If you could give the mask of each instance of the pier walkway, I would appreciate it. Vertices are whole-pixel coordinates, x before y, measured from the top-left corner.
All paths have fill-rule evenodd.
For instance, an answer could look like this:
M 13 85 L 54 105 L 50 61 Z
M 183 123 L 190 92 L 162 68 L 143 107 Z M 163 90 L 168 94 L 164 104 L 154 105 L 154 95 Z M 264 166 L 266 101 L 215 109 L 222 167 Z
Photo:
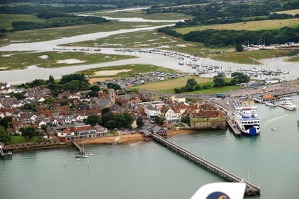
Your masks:
M 78 151 L 83 152 L 84 152 L 84 150 L 79 144 L 74 141 L 72 141 L 72 144 L 76 147 Z
M 241 137 L 242 135 L 242 133 L 239 128 L 235 125 L 233 120 L 229 119 L 231 118 L 229 116 L 226 120 L 230 128 L 233 132 L 236 137 Z
M 231 182 L 242 182 L 246 183 L 245 197 L 246 196 L 256 196 L 260 195 L 260 189 L 256 186 L 248 182 L 233 174 L 202 158 L 187 150 L 160 136 L 155 134 L 151 134 L 152 138 L 157 142 L 161 144 L 175 152 L 185 157 L 191 161 L 201 166 L 207 170 L 224 179 Z
M 226 121 L 228 124 L 230 128 L 234 134 L 237 138 L 242 137 L 242 133 L 237 127 L 234 123 L 234 122 L 232 118 L 233 118 L 232 108 L 231 107 L 227 107 L 220 103 L 214 102 L 214 104 L 226 114 Z

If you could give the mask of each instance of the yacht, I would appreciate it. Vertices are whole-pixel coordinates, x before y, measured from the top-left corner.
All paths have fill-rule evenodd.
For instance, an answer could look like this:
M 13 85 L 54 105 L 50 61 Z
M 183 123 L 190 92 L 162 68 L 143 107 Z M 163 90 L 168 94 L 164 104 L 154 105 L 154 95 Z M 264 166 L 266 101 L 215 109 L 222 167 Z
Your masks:
M 273 103 L 275 102 L 268 101 L 264 103 L 266 104 L 264 105 L 271 107 L 276 107 L 277 105 Z
M 284 109 L 292 111 L 296 110 L 296 106 L 292 101 L 288 100 L 287 100 L 282 104 L 280 104 L 280 107 L 284 108 Z

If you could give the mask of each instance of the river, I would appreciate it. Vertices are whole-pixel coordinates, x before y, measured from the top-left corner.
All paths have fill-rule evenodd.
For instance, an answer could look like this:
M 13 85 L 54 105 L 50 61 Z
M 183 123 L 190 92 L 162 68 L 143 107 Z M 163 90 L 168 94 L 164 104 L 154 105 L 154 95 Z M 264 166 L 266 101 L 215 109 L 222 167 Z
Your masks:
M 183 72 L 193 73 L 197 71 L 186 65 L 183 66 L 178 64 L 179 60 L 174 57 L 162 56 L 164 55 L 149 53 L 127 52 L 116 52 L 111 48 L 102 48 L 101 52 L 97 52 L 93 51 L 93 53 L 121 54 L 124 55 L 134 55 L 139 58 L 134 59 L 117 61 L 98 64 L 83 64 L 72 66 L 67 66 L 59 68 L 42 68 L 35 66 L 29 66 L 28 68 L 21 70 L 15 70 L 11 71 L 5 70 L 0 71 L 0 82 L 7 82 L 11 84 L 17 84 L 27 82 L 36 79 L 47 79 L 51 75 L 55 78 L 59 78 L 64 75 L 87 69 L 108 66 L 112 66 L 130 64 L 152 64 L 163 67 L 174 69 Z M 11 44 L 7 46 L 0 47 L 0 51 L 2 51 L 10 53 L 14 51 L 33 51 L 44 52 L 53 51 L 56 47 L 60 45 L 102 38 L 108 37 L 112 35 L 141 31 L 151 30 L 167 26 L 166 25 L 162 26 L 142 27 L 128 29 L 123 29 L 115 31 L 101 32 L 86 34 L 65 38 L 57 39 L 49 41 L 26 43 Z M 246 69 L 250 70 L 254 68 L 256 69 L 275 70 L 279 69 L 290 73 L 286 74 L 282 74 L 278 77 L 284 80 L 288 80 L 297 79 L 299 76 L 299 63 L 285 62 L 284 60 L 288 57 L 280 57 L 261 61 L 263 63 L 259 65 L 254 65 L 242 64 L 218 61 L 207 58 L 202 58 L 196 63 L 200 64 L 211 65 L 220 67 L 222 71 L 228 70 L 233 71 L 241 69 Z M 135 18 L 123 18 L 123 20 L 134 22 L 139 21 Z M 262 75 L 254 78 L 259 79 L 271 78 L 271 77 Z M 206 74 L 201 76 L 208 77 L 213 77 L 215 73 L 211 74 Z M 192 61 L 191 59 L 185 59 L 186 63 Z
M 95 155 L 88 158 L 79 160 L 73 157 L 75 152 L 75 148 L 60 149 L 15 153 L 12 160 L 0 161 L 0 194 L 2 199 L 30 199 L 35 198 L 46 199 L 59 198 L 72 199 L 83 198 L 87 199 L 128 198 L 133 199 L 166 198 L 183 199 L 190 198 L 197 189 L 205 184 L 215 182 L 219 182 L 223 180 L 156 143 L 152 141 L 132 144 L 85 146 L 86 151 Z M 261 119 L 261 135 L 257 137 L 245 137 L 238 139 L 227 130 L 221 131 L 200 131 L 169 138 L 174 142 L 179 145 L 239 176 L 261 187 L 261 196 L 256 199 L 266 199 L 281 198 L 294 199 L 298 198 L 299 192 L 298 186 L 299 182 L 299 133 L 297 122 L 299 115 L 298 111 L 291 112 L 278 108 L 272 109 L 258 103 L 258 112 Z M 299 98 L 295 97 L 295 104 L 299 106 Z

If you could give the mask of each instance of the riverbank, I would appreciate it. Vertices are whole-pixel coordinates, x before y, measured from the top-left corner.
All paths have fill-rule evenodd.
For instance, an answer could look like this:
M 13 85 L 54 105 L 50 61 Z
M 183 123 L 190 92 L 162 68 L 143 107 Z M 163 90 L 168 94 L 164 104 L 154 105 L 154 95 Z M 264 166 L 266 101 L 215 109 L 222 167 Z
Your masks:
M 115 143 L 115 140 L 120 136 L 112 136 L 110 137 L 100 137 L 84 140 L 77 142 L 80 144 L 88 145 L 103 144 L 111 144 Z M 141 134 L 123 134 L 117 142 L 118 144 L 125 143 L 134 143 L 142 141 L 146 141 L 150 140 L 150 138 L 146 138 Z M 169 137 L 186 134 L 191 132 L 191 130 L 170 130 L 167 132 L 167 136 Z

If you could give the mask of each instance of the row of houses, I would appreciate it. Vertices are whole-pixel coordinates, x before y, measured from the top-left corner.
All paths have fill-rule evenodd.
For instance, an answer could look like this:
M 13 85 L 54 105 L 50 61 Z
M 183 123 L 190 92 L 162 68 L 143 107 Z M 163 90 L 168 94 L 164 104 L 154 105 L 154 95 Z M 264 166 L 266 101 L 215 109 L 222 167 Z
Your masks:
M 164 117 L 167 123 L 171 124 L 180 122 L 183 116 L 189 116 L 191 113 L 195 117 L 209 118 L 216 117 L 223 117 L 222 111 L 211 105 L 205 101 L 195 101 L 187 103 L 184 98 L 177 99 L 173 97 L 165 101 L 160 101 L 146 102 L 136 103 L 133 105 L 134 109 L 138 111 L 138 113 L 142 113 L 146 118 L 150 120 L 157 116 Z
M 134 121 L 139 116 L 151 120 L 155 117 L 160 116 L 165 118 L 168 124 L 173 124 L 181 121 L 182 116 L 188 116 L 192 113 L 198 117 L 211 117 L 211 111 L 217 112 L 216 108 L 203 101 L 193 101 L 187 103 L 185 98 L 178 98 L 172 97 L 165 100 L 159 100 L 156 96 L 146 92 L 140 92 L 136 94 L 129 94 L 117 95 L 113 89 L 108 89 L 108 93 L 100 91 L 98 97 L 86 98 L 86 91 L 76 93 L 62 92 L 57 98 L 53 98 L 52 94 L 49 89 L 36 87 L 22 90 L 24 98 L 20 100 L 6 93 L 11 92 L 16 93 L 20 91 L 8 85 L 3 84 L 1 88 L 2 95 L 0 97 L 0 117 L 13 116 L 12 128 L 7 130 L 11 133 L 19 133 L 19 128 L 29 126 L 40 128 L 44 125 L 49 126 L 51 132 L 56 132 L 62 140 L 68 140 L 85 138 L 90 137 L 94 137 L 106 135 L 106 129 L 100 126 L 94 127 L 88 126 L 81 124 L 78 126 L 77 124 L 82 122 L 90 115 L 96 114 L 100 116 L 103 109 L 109 107 L 110 111 L 116 113 L 127 112 L 134 116 Z M 35 105 L 37 110 L 35 112 L 21 109 L 24 104 L 30 104 Z M 47 98 L 52 98 L 54 102 L 46 103 Z M 66 101 L 65 105 L 61 105 L 62 100 Z M 145 98 L 147 102 L 143 102 Z M 216 115 L 219 116 L 218 112 Z

